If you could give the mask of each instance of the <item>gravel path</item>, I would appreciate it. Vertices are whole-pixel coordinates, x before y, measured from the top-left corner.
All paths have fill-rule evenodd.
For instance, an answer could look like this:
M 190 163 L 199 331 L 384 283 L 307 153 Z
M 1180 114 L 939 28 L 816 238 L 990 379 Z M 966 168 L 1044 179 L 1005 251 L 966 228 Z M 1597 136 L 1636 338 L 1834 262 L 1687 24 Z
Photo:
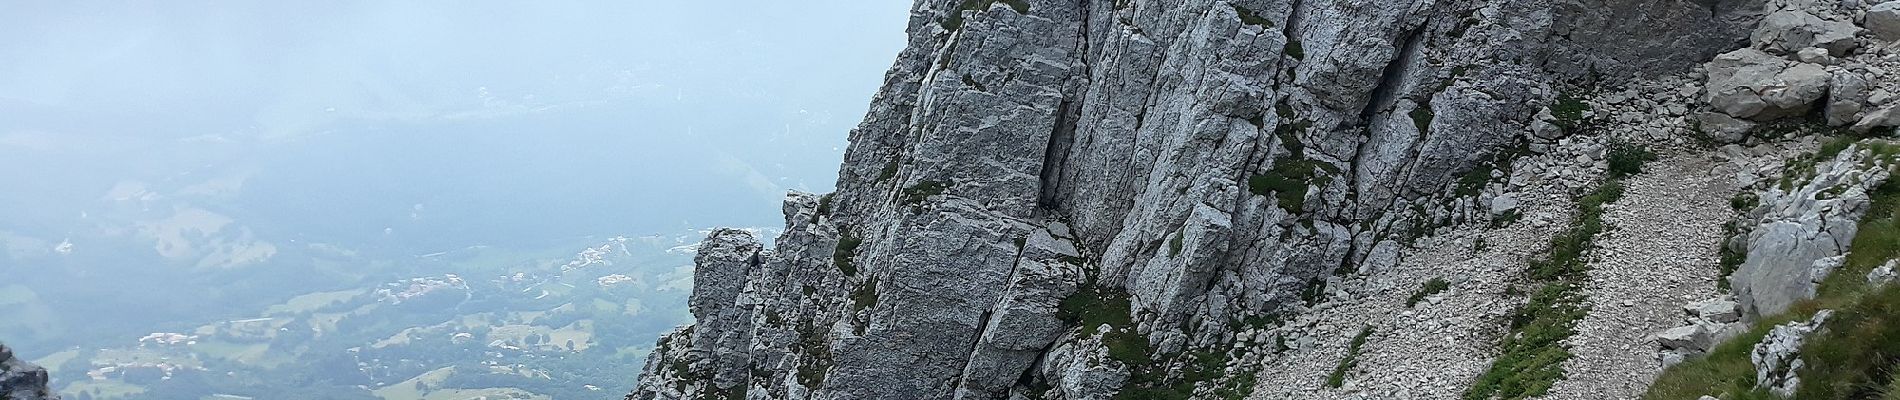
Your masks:
M 1556 384 L 1546 399 L 1637 399 L 1660 371 L 1654 334 L 1683 323 L 1682 304 L 1716 297 L 1717 247 L 1724 234 L 1721 227 L 1730 217 L 1728 201 L 1734 192 L 1734 173 L 1728 164 L 1712 162 L 1707 153 L 1674 155 L 1650 164 L 1650 172 L 1627 178 L 1624 198 L 1606 208 L 1605 219 L 1610 228 L 1598 236 L 1587 292 L 1591 312 L 1577 325 L 1578 333 L 1566 342 L 1575 357 L 1563 364 L 1568 378 Z

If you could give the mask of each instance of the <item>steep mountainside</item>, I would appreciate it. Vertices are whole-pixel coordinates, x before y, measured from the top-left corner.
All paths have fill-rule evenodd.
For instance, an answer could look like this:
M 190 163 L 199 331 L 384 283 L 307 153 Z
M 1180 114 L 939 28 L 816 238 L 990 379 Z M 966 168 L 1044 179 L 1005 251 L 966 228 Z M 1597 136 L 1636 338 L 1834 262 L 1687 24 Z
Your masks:
M 692 310 L 699 322 L 662 338 L 630 399 L 729 399 L 1635 398 L 1669 365 L 1696 359 L 1723 339 L 1815 312 L 1803 299 L 1828 296 L 1820 259 L 1840 260 L 1893 163 L 1889 144 L 1865 136 L 1896 124 L 1888 40 L 1900 36 L 1900 3 L 1756 0 L 1667 1 L 1585 0 L 1470 1 L 1266 0 L 920 0 L 913 9 L 908 44 L 851 140 L 835 194 L 790 194 L 783 207 L 787 229 L 770 250 L 744 231 L 715 231 L 698 254 Z M 1802 369 L 1773 363 L 1761 383 Z
M 15 358 L 12 350 L 0 344 L 0 399 L 7 400 L 56 400 L 60 398 L 48 387 L 48 377 L 46 371 L 40 367 Z

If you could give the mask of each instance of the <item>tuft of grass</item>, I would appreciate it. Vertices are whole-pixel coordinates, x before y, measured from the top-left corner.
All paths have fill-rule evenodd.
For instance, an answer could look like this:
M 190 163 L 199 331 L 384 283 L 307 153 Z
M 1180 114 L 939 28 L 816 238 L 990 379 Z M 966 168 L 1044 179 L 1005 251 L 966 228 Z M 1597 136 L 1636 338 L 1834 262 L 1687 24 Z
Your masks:
M 1243 7 L 1237 4 L 1228 4 L 1235 10 L 1239 18 L 1243 24 L 1254 26 L 1259 26 L 1265 28 L 1272 28 L 1274 25 L 1273 21 L 1263 17 L 1254 11 Z
M 1330 183 L 1330 177 L 1317 173 L 1321 170 L 1335 174 L 1339 173 L 1337 168 L 1325 163 L 1309 160 L 1304 157 L 1304 146 L 1298 134 L 1310 127 L 1310 122 L 1304 121 L 1285 122 L 1293 113 L 1290 106 L 1280 102 L 1275 108 L 1283 121 L 1275 130 L 1275 134 L 1287 154 L 1275 158 L 1273 166 L 1270 170 L 1249 177 L 1248 186 L 1251 193 L 1262 196 L 1274 195 L 1282 209 L 1295 213 L 1303 210 L 1306 196 L 1310 187 Z
M 1336 168 L 1328 164 L 1292 156 L 1277 157 L 1273 169 L 1254 175 L 1248 179 L 1249 191 L 1256 195 L 1274 195 L 1282 209 L 1295 213 L 1303 211 L 1305 199 L 1311 187 L 1331 182 L 1328 175 L 1322 175 L 1320 171 L 1337 173 Z
M 1102 325 L 1114 327 L 1128 326 L 1132 324 L 1128 294 L 1121 292 L 1090 287 L 1077 291 L 1059 302 L 1057 310 L 1058 319 L 1080 328 L 1084 335 L 1094 335 Z
M 868 279 L 853 290 L 850 296 L 854 311 L 861 311 L 876 306 L 878 301 L 877 282 L 875 279 Z
M 1357 359 L 1361 352 L 1362 347 L 1373 331 L 1370 326 L 1366 326 L 1352 338 L 1348 346 L 1346 354 L 1328 377 L 1327 386 L 1333 388 L 1339 388 L 1343 386 L 1346 374 L 1353 368 L 1357 366 Z
M 1592 109 L 1581 97 L 1566 92 L 1560 93 L 1555 103 L 1550 106 L 1552 115 L 1556 120 L 1556 125 L 1568 131 L 1573 131 L 1583 126 L 1585 122 L 1585 114 Z
M 1502 352 L 1486 372 L 1479 376 L 1470 389 L 1465 392 L 1463 398 L 1467 400 L 1504 399 L 1523 399 L 1544 395 L 1563 375 L 1562 363 L 1574 355 L 1562 345 L 1562 341 L 1575 334 L 1575 325 L 1588 311 L 1582 305 L 1585 300 L 1579 290 L 1567 282 L 1552 282 L 1544 285 L 1526 305 L 1514 312 L 1511 318 L 1512 333 L 1505 336 L 1501 345 Z
M 886 163 L 880 171 L 874 182 L 882 182 L 893 178 L 898 172 L 900 164 L 895 160 L 891 160 Z
M 1421 103 L 1410 112 L 1409 115 L 1413 121 L 1418 132 L 1422 134 L 1429 132 L 1431 123 L 1435 115 L 1430 106 L 1429 102 L 1425 103 Z
M 1656 160 L 1656 154 L 1643 147 L 1622 143 L 1611 144 L 1607 155 L 1608 167 L 1608 172 L 1611 178 L 1620 178 L 1641 173 L 1645 163 Z
M 930 197 L 944 193 L 952 184 L 946 181 L 928 180 L 924 180 L 903 190 L 901 194 L 902 198 L 904 204 L 913 206 L 921 204 Z
M 816 207 L 815 211 L 810 218 L 810 223 L 816 223 L 820 221 L 822 217 L 830 215 L 832 208 L 833 193 L 829 193 L 820 197 Z
M 798 338 L 791 346 L 795 353 L 799 355 L 796 367 L 798 383 L 809 388 L 816 388 L 825 381 L 832 363 L 832 355 L 830 351 L 828 335 L 808 321 L 803 323 L 797 328 Z
M 1480 194 L 1486 185 L 1490 183 L 1492 179 L 1492 172 L 1496 170 L 1495 166 L 1491 165 L 1486 165 L 1481 167 L 1473 168 L 1461 175 L 1454 190 L 1454 195 L 1461 197 L 1471 197 Z
M 1307 284 L 1301 291 L 1301 298 L 1306 305 L 1310 307 L 1319 303 L 1324 298 L 1327 285 L 1325 279 L 1314 278 L 1309 280 Z
M 1422 284 L 1420 289 L 1408 298 L 1406 304 L 1408 308 L 1413 307 L 1418 303 L 1430 296 L 1444 291 L 1449 289 L 1449 283 L 1442 278 L 1432 278 Z
M 853 259 L 856 254 L 857 249 L 862 245 L 862 238 L 852 234 L 848 231 L 841 231 L 839 240 L 834 249 L 834 264 L 844 276 L 856 276 L 857 270 Z
M 963 23 L 963 13 L 969 11 L 984 11 L 990 9 L 995 3 L 1002 2 L 1019 14 L 1028 14 L 1029 6 L 1025 0 L 964 0 L 957 9 L 951 12 L 940 24 L 946 31 L 956 31 L 960 29 Z
M 1122 290 L 1098 287 L 1092 284 L 1064 298 L 1058 305 L 1056 316 L 1065 323 L 1078 326 L 1084 336 L 1101 335 L 1109 357 L 1127 367 L 1130 372 L 1129 378 L 1113 399 L 1118 400 L 1156 399 L 1183 400 L 1190 399 L 1197 384 L 1223 378 L 1230 355 L 1221 351 L 1208 350 L 1169 354 L 1155 354 L 1146 335 L 1138 333 L 1131 317 L 1131 305 L 1128 294 Z M 1251 384 L 1241 379 L 1231 379 L 1225 384 L 1214 387 L 1214 392 L 1223 399 L 1241 399 L 1251 392 Z
M 1305 55 L 1303 47 L 1300 41 L 1296 40 L 1289 40 L 1284 49 L 1284 54 L 1297 60 L 1304 60 Z
M 1530 261 L 1532 278 L 1543 280 L 1548 280 L 1581 277 L 1587 266 L 1586 254 L 1594 245 L 1594 237 L 1603 230 L 1602 214 L 1604 205 L 1619 200 L 1623 196 L 1624 188 L 1620 180 L 1612 179 L 1604 182 L 1594 191 L 1578 200 L 1578 215 L 1572 225 L 1570 230 L 1552 239 L 1550 251 L 1546 258 Z
M 1184 245 L 1183 240 L 1183 233 L 1177 231 L 1168 242 L 1169 250 L 1169 256 L 1171 257 L 1178 256 L 1182 250 Z
M 1586 299 L 1579 286 L 1587 281 L 1588 253 L 1595 246 L 1595 236 L 1604 230 L 1603 206 L 1621 199 L 1624 189 L 1620 176 L 1614 173 L 1592 192 L 1578 199 L 1577 215 L 1569 230 L 1552 239 L 1549 252 L 1545 257 L 1531 261 L 1529 275 L 1542 283 L 1526 304 L 1514 312 L 1510 319 L 1510 333 L 1505 335 L 1500 346 L 1501 354 L 1464 394 L 1466 400 L 1521 399 L 1542 396 L 1565 374 L 1561 364 L 1574 356 L 1562 342 L 1575 334 L 1575 324 L 1587 314 Z
M 1759 206 L 1760 202 L 1760 197 L 1754 193 L 1745 191 L 1736 194 L 1730 201 L 1731 210 L 1739 212 L 1747 212 Z

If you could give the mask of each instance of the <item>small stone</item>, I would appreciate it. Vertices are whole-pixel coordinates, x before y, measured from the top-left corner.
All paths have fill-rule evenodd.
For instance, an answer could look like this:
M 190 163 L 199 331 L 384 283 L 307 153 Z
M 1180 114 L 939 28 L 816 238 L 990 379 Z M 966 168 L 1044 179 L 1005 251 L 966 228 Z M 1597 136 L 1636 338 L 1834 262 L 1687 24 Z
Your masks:
M 1868 105 L 1882 105 L 1893 98 L 1893 93 L 1884 89 L 1875 89 L 1868 95 L 1867 99 Z
M 1803 49 L 1796 53 L 1797 60 L 1808 63 L 1812 63 L 1824 65 L 1834 65 L 1837 60 L 1829 56 L 1829 51 L 1819 48 L 1812 47 Z
M 1666 349 L 1678 349 L 1701 350 L 1700 344 L 1708 341 L 1709 332 L 1700 325 L 1689 325 L 1673 328 L 1660 333 L 1656 337 L 1660 345 Z

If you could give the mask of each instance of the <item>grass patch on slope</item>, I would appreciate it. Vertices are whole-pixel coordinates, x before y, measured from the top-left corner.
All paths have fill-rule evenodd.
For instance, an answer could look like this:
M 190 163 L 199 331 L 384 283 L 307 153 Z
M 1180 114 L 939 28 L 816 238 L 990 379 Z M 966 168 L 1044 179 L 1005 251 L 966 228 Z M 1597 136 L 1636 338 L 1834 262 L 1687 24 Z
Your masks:
M 1602 217 L 1604 205 L 1620 200 L 1624 193 L 1623 178 L 1641 172 L 1644 163 L 1655 158 L 1645 149 L 1623 145 L 1612 146 L 1609 176 L 1595 190 L 1578 199 L 1577 214 L 1569 230 L 1552 239 L 1549 252 L 1545 257 L 1530 262 L 1529 277 L 1542 284 L 1525 305 L 1513 313 L 1510 320 L 1510 331 L 1501 339 L 1499 356 L 1463 395 L 1468 400 L 1532 398 L 1546 394 L 1552 385 L 1564 376 L 1562 363 L 1574 356 L 1562 342 L 1576 333 L 1575 326 L 1588 312 L 1580 286 L 1587 282 L 1588 252 L 1595 247 L 1595 237 L 1605 229 Z
M 1365 343 L 1373 330 L 1370 326 L 1366 326 L 1352 338 L 1348 346 L 1346 354 L 1328 377 L 1327 386 L 1333 388 L 1339 388 L 1343 386 L 1347 373 L 1358 364 L 1358 358 Z

